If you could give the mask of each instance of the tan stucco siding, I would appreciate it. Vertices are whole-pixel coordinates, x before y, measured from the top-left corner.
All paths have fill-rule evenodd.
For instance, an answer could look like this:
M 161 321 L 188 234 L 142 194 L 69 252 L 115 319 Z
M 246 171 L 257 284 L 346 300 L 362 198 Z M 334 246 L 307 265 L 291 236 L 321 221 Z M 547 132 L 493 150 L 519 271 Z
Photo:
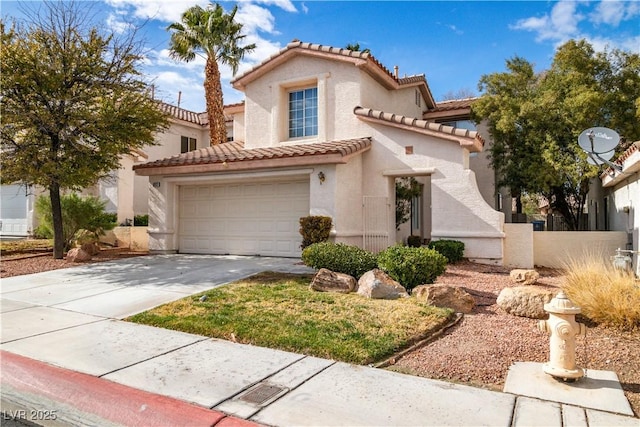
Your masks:
M 293 59 L 247 85 L 245 92 L 246 96 L 245 117 L 245 148 L 276 146 L 282 143 L 321 142 L 325 141 L 365 136 L 362 132 L 363 127 L 353 114 L 353 109 L 359 102 L 360 93 L 358 83 L 362 72 L 350 64 L 345 64 L 318 58 L 293 58 Z M 288 139 L 288 91 L 314 86 L 318 86 L 318 135 L 315 137 L 293 140 Z
M 336 241 L 360 246 L 362 245 L 363 203 L 363 160 L 363 156 L 356 156 L 350 160 L 348 164 L 336 165 L 336 172 L 338 185 L 336 189 L 335 201 L 338 214 L 334 221 L 334 225 L 336 233 L 335 237 Z
M 395 196 L 391 179 L 384 176 L 385 170 L 432 170 L 430 191 L 431 201 L 431 234 L 433 239 L 448 238 L 464 241 L 466 246 L 465 256 L 476 259 L 495 259 L 498 263 L 502 258 L 502 245 L 504 216 L 487 204 L 478 190 L 474 173 L 466 167 L 468 153 L 456 143 L 397 129 L 374 125 L 374 143 L 371 150 L 364 155 L 363 173 L 364 195 L 381 195 L 389 197 L 393 207 Z M 413 154 L 406 154 L 406 146 L 413 146 Z
M 361 106 L 408 117 L 418 118 L 422 118 L 423 113 L 426 108 L 424 99 L 420 95 L 420 105 L 416 104 L 415 96 L 416 96 L 417 87 L 409 87 L 393 90 L 388 90 L 383 87 L 369 75 L 365 73 L 361 73 L 361 84 L 360 97 L 362 102 Z

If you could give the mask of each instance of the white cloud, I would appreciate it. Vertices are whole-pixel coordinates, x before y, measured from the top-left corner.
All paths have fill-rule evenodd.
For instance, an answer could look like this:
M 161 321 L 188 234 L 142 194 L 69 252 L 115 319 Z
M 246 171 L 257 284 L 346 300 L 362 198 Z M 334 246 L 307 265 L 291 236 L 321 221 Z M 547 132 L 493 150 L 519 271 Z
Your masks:
M 541 17 L 532 17 L 519 20 L 513 25 L 509 27 L 512 29 L 529 31 L 537 33 L 536 40 L 541 41 L 552 40 L 550 41 L 563 42 L 578 35 L 578 25 L 580 21 L 584 20 L 584 16 L 577 11 L 578 3 L 573 1 L 562 1 L 555 4 L 550 14 L 546 14 Z
M 590 15 L 590 20 L 595 24 L 606 24 L 617 28 L 621 22 L 633 19 L 639 15 L 640 15 L 640 4 L 636 1 L 628 2 L 616 1 L 601 1 Z
M 117 10 L 132 11 L 132 15 L 137 18 L 144 19 L 156 19 L 165 22 L 174 22 L 179 21 L 183 12 L 189 8 L 198 4 L 204 7 L 210 3 L 206 0 L 173 1 L 159 0 L 106 0 L 106 3 L 112 6 Z
M 293 3 L 289 0 L 255 0 L 257 4 L 258 3 L 268 5 L 274 5 L 288 12 L 297 12 L 297 10 Z
M 149 51 L 144 61 L 144 69 L 156 87 L 157 98 L 176 105 L 178 91 L 182 92 L 181 107 L 196 111 L 204 111 L 205 107 L 203 89 L 205 58 L 198 56 L 192 61 L 187 63 L 171 59 L 169 53 L 169 33 L 166 31 L 166 39 L 156 38 L 157 47 Z M 246 36 L 243 42 L 247 44 L 256 43 L 256 49 L 250 53 L 246 54 L 238 69 L 238 75 L 257 65 L 281 50 L 281 44 L 269 39 L 269 35 L 278 35 L 275 19 L 269 8 L 277 7 L 287 12 L 298 13 L 292 1 L 288 0 L 239 0 L 235 20 L 243 25 L 242 31 Z M 160 0 L 104 0 L 114 9 L 107 19 L 107 24 L 114 30 L 124 28 L 137 20 L 149 20 L 164 27 L 166 23 L 178 22 L 185 10 L 197 4 L 206 7 L 208 0 L 182 0 L 178 1 Z M 232 71 L 229 66 L 221 65 L 220 71 L 225 103 L 240 102 L 245 96 L 232 88 L 230 82 L 233 78 Z M 223 5 L 227 11 L 231 9 L 232 3 L 226 1 Z M 307 11 L 306 7 L 302 5 L 302 10 Z
M 243 24 L 243 31 L 248 34 L 255 33 L 262 31 L 268 33 L 275 33 L 275 19 L 269 10 L 265 8 L 252 3 L 242 2 L 240 5 L 235 17 L 237 22 Z
M 625 4 L 620 1 L 601 1 L 590 15 L 590 20 L 597 25 L 601 23 L 611 25 L 615 27 L 623 20 L 625 13 Z
M 636 35 L 638 36 L 631 37 L 620 42 L 619 45 L 622 49 L 633 52 L 637 54 L 640 54 L 640 35 Z

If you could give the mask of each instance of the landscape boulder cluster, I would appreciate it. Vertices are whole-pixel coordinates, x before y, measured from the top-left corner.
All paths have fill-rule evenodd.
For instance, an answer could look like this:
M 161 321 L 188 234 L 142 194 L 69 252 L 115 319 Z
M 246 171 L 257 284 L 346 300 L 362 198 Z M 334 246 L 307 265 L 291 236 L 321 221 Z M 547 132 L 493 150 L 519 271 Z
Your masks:
M 311 282 L 310 289 L 316 291 L 327 292 L 350 293 L 354 292 L 366 298 L 381 299 L 394 299 L 411 297 L 406 289 L 382 270 L 374 269 L 364 273 L 358 281 L 352 276 L 322 268 L 316 274 Z M 433 284 L 435 285 L 422 285 L 413 289 L 412 297 L 424 300 L 435 306 L 449 308 L 462 313 L 470 313 L 476 304 L 473 297 L 460 287 L 448 286 Z

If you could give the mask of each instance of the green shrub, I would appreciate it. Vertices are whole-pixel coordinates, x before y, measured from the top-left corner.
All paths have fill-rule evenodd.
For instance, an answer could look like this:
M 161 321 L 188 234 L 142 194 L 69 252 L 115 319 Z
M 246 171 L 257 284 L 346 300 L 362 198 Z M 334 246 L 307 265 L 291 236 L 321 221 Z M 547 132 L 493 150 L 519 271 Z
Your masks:
M 448 263 L 454 263 L 459 261 L 463 259 L 463 255 L 465 246 L 463 242 L 454 240 L 437 240 L 429 243 L 428 247 L 435 250 L 447 258 Z
M 99 236 L 104 235 L 105 231 L 113 229 L 116 224 L 113 220 L 113 215 L 105 212 L 104 210 L 106 203 L 98 198 L 93 196 L 81 197 L 76 194 L 61 195 L 62 220 L 63 224 L 63 238 L 65 251 L 70 249 L 80 235 L 84 235 L 89 234 L 94 240 L 98 240 Z M 35 209 L 40 224 L 35 234 L 51 238 L 53 236 L 53 220 L 50 200 L 48 196 L 41 196 L 36 200 Z
M 410 247 L 420 247 L 422 243 L 422 238 L 419 236 L 412 235 L 407 237 L 407 245 Z
M 302 255 L 302 259 L 306 266 L 318 269 L 325 268 L 335 272 L 344 273 L 352 276 L 358 279 L 366 272 L 375 268 L 377 264 L 377 257 L 372 253 L 361 248 L 340 243 L 321 242 L 312 244 L 303 250 Z
M 113 212 L 115 213 L 104 213 L 104 220 L 110 223 L 117 223 L 117 213 Z
M 331 217 L 323 216 L 308 216 L 300 218 L 300 227 L 299 231 L 303 238 L 301 248 L 303 249 L 315 243 L 319 243 L 327 241 L 330 235 L 332 223 Z
M 387 248 L 378 255 L 378 267 L 384 271 L 397 281 L 409 291 L 419 285 L 433 283 L 438 276 L 444 273 L 447 261 L 445 257 L 433 249 L 425 248 L 415 248 L 398 245 Z
M 135 215 L 134 218 L 133 225 L 136 226 L 148 226 L 149 219 L 149 215 L 145 214 L 146 215 Z

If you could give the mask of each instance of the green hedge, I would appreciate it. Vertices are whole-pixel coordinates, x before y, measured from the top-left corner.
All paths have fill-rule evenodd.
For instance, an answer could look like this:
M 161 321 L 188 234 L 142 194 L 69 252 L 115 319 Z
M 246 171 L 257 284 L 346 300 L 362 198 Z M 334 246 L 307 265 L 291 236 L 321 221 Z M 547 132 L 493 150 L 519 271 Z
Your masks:
M 135 215 L 134 218 L 133 225 L 136 226 L 148 226 L 149 218 L 149 214 L 144 214 L 146 215 Z
M 432 284 L 438 276 L 444 273 L 447 261 L 445 257 L 436 251 L 432 249 L 422 247 L 418 248 L 397 245 L 388 248 L 378 255 L 378 267 L 384 271 L 397 281 L 409 291 L 422 284 Z
M 454 263 L 463 259 L 463 255 L 465 246 L 463 242 L 454 240 L 437 240 L 429 243 L 428 247 L 435 250 L 447 258 L 448 263 Z
M 332 223 L 331 217 L 323 216 L 306 216 L 299 219 L 300 227 L 299 231 L 303 238 L 301 248 L 304 249 L 313 244 L 327 241 L 330 235 Z
M 377 267 L 377 257 L 372 253 L 361 248 L 340 243 L 321 242 L 312 244 L 303 250 L 302 255 L 302 259 L 305 265 L 316 269 L 325 268 L 332 271 L 350 275 L 358 279 L 366 272 Z

